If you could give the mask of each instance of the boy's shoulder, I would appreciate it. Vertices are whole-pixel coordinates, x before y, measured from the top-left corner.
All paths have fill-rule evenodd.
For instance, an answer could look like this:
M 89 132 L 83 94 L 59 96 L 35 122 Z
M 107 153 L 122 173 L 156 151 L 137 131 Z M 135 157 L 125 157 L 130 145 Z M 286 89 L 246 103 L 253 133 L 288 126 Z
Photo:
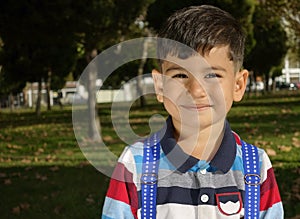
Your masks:
M 241 137 L 234 131 L 232 131 L 234 137 L 237 145 L 238 149 L 237 153 L 240 154 L 242 154 L 242 141 L 246 142 L 247 143 L 248 143 L 247 140 L 241 139 Z M 252 145 L 255 146 L 257 148 L 260 161 L 262 161 L 267 154 L 266 154 L 265 150 L 261 148 L 256 145 Z
M 126 160 L 128 156 L 141 156 L 143 155 L 143 151 L 144 143 L 143 141 L 137 141 L 130 145 L 127 145 L 124 149 L 120 157 L 119 156 L 119 160 L 124 160 L 124 159 Z

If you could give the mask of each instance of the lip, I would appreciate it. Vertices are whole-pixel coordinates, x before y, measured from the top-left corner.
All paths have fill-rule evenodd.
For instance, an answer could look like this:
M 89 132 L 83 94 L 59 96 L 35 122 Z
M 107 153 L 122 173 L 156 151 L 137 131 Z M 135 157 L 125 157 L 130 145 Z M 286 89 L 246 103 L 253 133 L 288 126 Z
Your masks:
M 213 106 L 209 104 L 194 104 L 192 105 L 181 105 L 182 108 L 195 111 L 202 111 L 207 110 L 212 108 Z

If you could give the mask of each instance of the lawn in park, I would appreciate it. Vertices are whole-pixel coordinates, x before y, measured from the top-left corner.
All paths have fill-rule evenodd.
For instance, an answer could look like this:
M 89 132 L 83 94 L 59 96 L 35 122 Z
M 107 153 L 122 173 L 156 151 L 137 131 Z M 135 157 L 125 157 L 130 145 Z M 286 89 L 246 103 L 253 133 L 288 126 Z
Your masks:
M 44 218 L 89 219 L 100 218 L 103 201 L 109 179 L 90 164 L 82 154 L 74 135 L 72 121 L 72 110 L 70 106 L 63 109 L 55 108 L 50 112 L 44 111 L 38 119 L 31 109 L 17 109 L 13 112 L 0 108 L 0 217 L 4 219 L 17 218 L 31 219 Z M 240 103 L 234 105 L 228 116 L 232 129 L 239 133 L 242 138 L 266 150 L 272 161 L 279 186 L 284 205 L 286 218 L 300 218 L 300 92 L 289 93 L 246 98 Z M 149 132 L 148 122 L 151 115 L 156 114 L 166 115 L 161 105 L 156 104 L 155 101 L 148 101 L 148 105 L 142 109 L 134 104 L 131 109 L 130 118 L 131 128 L 137 133 L 143 135 Z M 103 139 L 110 150 L 119 156 L 125 143 L 118 138 L 111 123 L 110 110 L 110 105 L 99 105 L 99 113 L 102 124 Z

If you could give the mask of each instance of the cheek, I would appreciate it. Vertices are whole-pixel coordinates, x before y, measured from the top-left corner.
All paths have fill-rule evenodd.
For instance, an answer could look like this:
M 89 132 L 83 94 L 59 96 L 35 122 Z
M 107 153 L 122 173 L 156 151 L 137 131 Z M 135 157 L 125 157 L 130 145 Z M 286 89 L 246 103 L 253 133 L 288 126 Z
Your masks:
M 226 114 L 227 114 L 231 107 L 233 102 L 233 95 L 234 91 L 233 84 L 230 84 L 230 86 L 225 87 L 223 92 L 224 94 L 224 98 L 223 102 L 225 106 L 224 107 L 225 112 L 226 110 Z
M 163 93 L 164 99 L 167 99 L 168 104 L 178 105 L 182 100 L 183 98 L 187 98 L 185 96 L 187 92 L 187 91 L 183 84 L 180 83 L 176 81 L 170 80 L 166 82 L 165 81 L 164 86 Z
M 167 111 L 172 117 L 176 117 L 178 120 L 181 116 L 180 113 L 181 113 L 178 107 L 187 100 L 186 93 L 187 93 L 185 87 L 181 84 L 173 81 L 164 84 L 163 97 L 163 102 L 164 106 Z
M 209 90 L 208 95 L 209 93 L 209 99 L 211 103 L 215 106 L 214 108 L 216 112 L 217 117 L 221 117 L 226 115 L 230 108 L 231 107 L 233 98 L 232 87 L 227 85 L 228 86 L 224 86 L 224 84 L 218 84 L 218 85 Z
M 163 100 L 164 107 L 168 113 L 169 114 L 173 117 L 177 119 L 179 119 L 180 115 L 180 112 L 177 106 L 177 104 L 176 104 L 170 99 L 166 97 L 164 97 L 164 102 Z

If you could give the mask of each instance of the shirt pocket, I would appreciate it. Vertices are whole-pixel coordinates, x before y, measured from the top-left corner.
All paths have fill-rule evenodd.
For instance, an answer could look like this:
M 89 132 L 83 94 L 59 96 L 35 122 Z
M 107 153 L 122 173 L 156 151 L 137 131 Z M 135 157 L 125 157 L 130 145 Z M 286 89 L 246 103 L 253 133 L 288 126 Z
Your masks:
M 239 192 L 227 192 L 225 193 L 220 193 L 216 194 L 216 203 L 219 211 L 222 215 L 229 216 L 240 214 L 241 211 L 243 207 L 243 203 L 241 193 Z

